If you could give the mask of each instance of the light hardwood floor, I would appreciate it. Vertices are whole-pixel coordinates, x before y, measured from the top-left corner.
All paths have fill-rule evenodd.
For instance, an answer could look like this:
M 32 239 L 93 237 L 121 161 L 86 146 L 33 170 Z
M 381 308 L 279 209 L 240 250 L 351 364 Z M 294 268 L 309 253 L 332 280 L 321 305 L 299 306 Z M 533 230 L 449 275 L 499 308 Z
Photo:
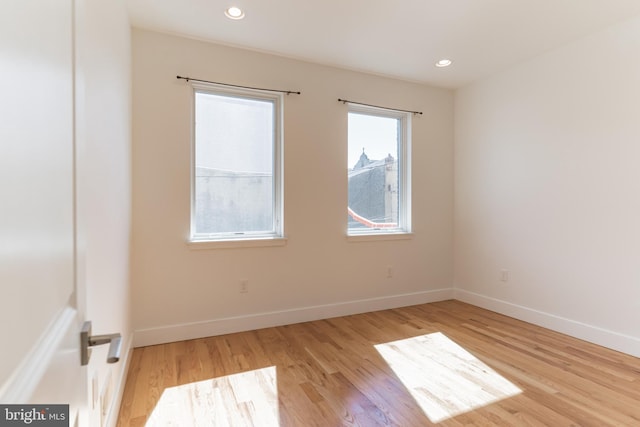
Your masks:
M 509 426 L 640 426 L 640 359 L 632 357 L 457 301 L 435 303 L 135 349 L 133 354 L 118 422 L 118 426 L 329 426 Z

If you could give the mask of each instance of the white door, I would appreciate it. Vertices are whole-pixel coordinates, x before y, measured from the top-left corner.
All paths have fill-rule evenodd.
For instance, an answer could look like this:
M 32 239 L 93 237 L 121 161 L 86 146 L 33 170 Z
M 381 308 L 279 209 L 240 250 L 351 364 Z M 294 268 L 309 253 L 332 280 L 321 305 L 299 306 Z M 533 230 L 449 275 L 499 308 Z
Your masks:
M 4 0 L 0 17 L 0 323 L 2 343 L 0 347 L 0 404 L 70 404 L 70 425 L 88 425 L 88 393 L 86 368 L 80 364 L 79 332 L 84 318 L 84 291 L 82 281 L 77 279 L 79 242 L 75 209 L 75 151 L 74 0 Z

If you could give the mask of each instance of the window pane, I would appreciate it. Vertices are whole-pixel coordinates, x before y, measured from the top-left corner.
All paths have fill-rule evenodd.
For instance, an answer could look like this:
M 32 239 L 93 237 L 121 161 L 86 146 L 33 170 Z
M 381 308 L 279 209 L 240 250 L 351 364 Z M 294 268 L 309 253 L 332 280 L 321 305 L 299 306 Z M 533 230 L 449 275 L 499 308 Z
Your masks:
M 255 99 L 200 92 L 196 92 L 195 99 L 195 234 L 269 232 L 274 231 L 274 161 L 275 101 Z
M 399 118 L 380 116 L 355 112 L 350 112 L 348 116 L 348 225 L 349 229 L 371 230 L 397 228 L 399 219 L 399 149 L 401 122 Z

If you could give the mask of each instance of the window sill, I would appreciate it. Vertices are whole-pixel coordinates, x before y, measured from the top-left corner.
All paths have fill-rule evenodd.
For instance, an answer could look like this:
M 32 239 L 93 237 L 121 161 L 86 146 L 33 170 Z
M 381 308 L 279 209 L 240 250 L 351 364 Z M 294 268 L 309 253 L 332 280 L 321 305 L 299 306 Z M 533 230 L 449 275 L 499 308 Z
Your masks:
M 287 242 L 287 237 L 268 237 L 266 238 L 254 238 L 240 239 L 218 240 L 193 240 L 187 241 L 187 246 L 192 250 L 201 250 L 224 249 L 243 248 L 266 247 L 285 246 Z
M 409 240 L 413 239 L 414 233 L 403 233 L 391 233 L 369 234 L 355 234 L 347 235 L 346 238 L 348 242 L 362 242 L 379 241 L 402 240 Z

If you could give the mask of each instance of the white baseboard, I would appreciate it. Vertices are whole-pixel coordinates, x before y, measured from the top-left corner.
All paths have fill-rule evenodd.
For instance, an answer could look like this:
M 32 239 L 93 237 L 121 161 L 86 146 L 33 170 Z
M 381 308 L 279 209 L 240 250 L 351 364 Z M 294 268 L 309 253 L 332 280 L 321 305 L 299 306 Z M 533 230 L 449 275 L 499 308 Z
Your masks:
M 455 299 L 483 308 L 556 331 L 605 347 L 640 358 L 640 338 L 623 334 L 537 310 L 479 294 L 456 288 L 453 293 Z
M 332 304 L 305 307 L 293 309 L 217 319 L 199 322 L 188 323 L 138 330 L 134 334 L 134 347 L 139 347 L 218 335 L 316 320 L 413 305 L 446 300 L 453 298 L 453 288 L 442 289 L 344 302 Z
M 133 351 L 133 334 L 131 333 L 127 342 L 124 348 L 124 356 L 120 361 L 123 365 L 120 371 L 120 374 L 115 385 L 116 389 L 109 410 L 107 414 L 105 426 L 112 427 L 116 427 L 117 422 L 126 383 L 127 376 Z

